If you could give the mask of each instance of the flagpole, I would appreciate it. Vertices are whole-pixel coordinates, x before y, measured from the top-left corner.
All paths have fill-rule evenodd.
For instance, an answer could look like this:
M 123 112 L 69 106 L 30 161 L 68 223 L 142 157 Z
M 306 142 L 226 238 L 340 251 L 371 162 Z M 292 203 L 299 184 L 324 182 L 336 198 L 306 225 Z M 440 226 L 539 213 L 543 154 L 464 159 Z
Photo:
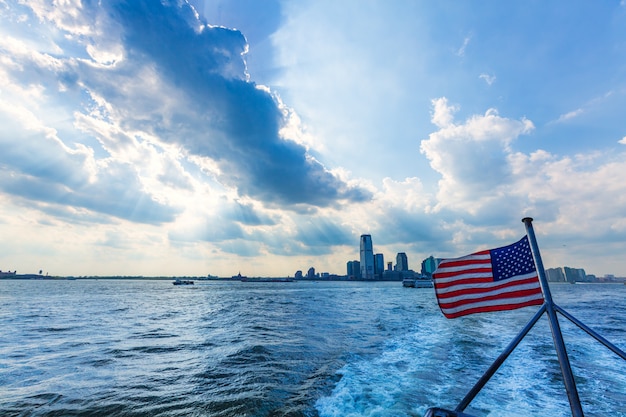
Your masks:
M 540 283 L 543 293 L 545 302 L 544 303 L 549 320 L 554 343 L 564 381 L 565 386 L 573 417 L 584 417 L 584 415 L 567 353 L 550 291 L 541 257 L 532 224 L 533 218 L 526 217 L 521 220 L 525 225 L 527 234 L 534 258 Z

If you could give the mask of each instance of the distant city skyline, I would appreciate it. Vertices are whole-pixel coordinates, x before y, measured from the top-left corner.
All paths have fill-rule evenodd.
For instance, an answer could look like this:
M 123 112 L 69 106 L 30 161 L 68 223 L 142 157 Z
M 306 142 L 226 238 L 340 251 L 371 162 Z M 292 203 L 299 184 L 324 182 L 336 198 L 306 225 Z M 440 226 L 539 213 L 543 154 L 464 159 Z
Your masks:
M 338 270 L 317 271 L 314 265 L 308 267 L 305 274 L 300 268 L 293 275 L 297 278 L 317 279 L 335 277 L 344 277 L 348 279 L 369 280 L 384 279 L 383 274 L 391 272 L 397 272 L 410 271 L 430 278 L 436 269 L 439 262 L 443 259 L 430 255 L 419 262 L 420 267 L 415 271 L 409 268 L 409 258 L 405 252 L 397 252 L 395 256 L 395 266 L 392 261 L 386 263 L 386 268 L 380 269 L 378 268 L 385 265 L 383 253 L 375 253 L 372 235 L 365 234 L 360 236 L 359 243 L 359 250 L 360 260 L 350 260 L 346 262 L 345 274 Z M 567 266 L 560 266 L 556 267 L 546 267 L 545 272 L 549 282 L 619 282 L 626 281 L 626 276 L 617 276 L 613 274 L 606 274 L 599 276 L 592 274 L 587 274 L 585 269 Z M 42 270 L 32 273 L 17 272 L 17 270 L 0 270 L 0 278 L 10 278 L 17 275 L 24 275 L 34 278 L 40 276 L 51 277 L 48 272 Z M 363 273 L 366 269 L 360 267 L 364 259 L 368 259 L 372 266 L 368 269 L 374 274 L 365 275 Z M 399 274 L 393 277 L 388 276 L 385 278 L 399 280 L 403 276 Z M 292 276 L 288 273 L 274 276 L 276 277 Z M 217 278 L 217 275 L 207 274 L 207 276 Z M 84 273 L 76 276 L 89 276 Z M 133 275 L 120 275 L 124 277 Z M 175 274 L 171 276 L 183 276 Z M 238 272 L 241 274 L 241 267 Z
M 405 252 L 398 252 L 395 257 L 396 263 L 388 262 L 386 269 L 379 269 L 379 266 L 384 265 L 384 254 L 378 253 L 371 256 L 375 251 L 373 237 L 368 234 L 360 235 L 359 244 L 360 260 L 347 260 L 345 275 L 334 271 L 316 272 L 314 265 L 308 268 L 306 276 L 310 278 L 331 277 L 340 277 L 344 276 L 350 279 L 368 280 L 383 279 L 384 272 L 395 272 L 410 271 L 408 257 Z M 593 274 L 587 274 L 584 268 L 575 268 L 567 266 L 562 267 L 550 267 L 545 269 L 547 279 L 551 282 L 606 282 L 626 280 L 626 277 L 617 277 L 611 273 L 600 277 Z M 415 272 L 430 278 L 442 259 L 431 255 L 420 261 L 420 268 Z M 375 266 L 369 269 L 376 272 L 372 275 L 363 275 L 368 269 L 362 267 L 363 262 L 368 259 Z M 294 276 L 299 277 L 305 276 L 300 269 Z M 402 275 L 398 275 L 394 279 L 400 279 Z

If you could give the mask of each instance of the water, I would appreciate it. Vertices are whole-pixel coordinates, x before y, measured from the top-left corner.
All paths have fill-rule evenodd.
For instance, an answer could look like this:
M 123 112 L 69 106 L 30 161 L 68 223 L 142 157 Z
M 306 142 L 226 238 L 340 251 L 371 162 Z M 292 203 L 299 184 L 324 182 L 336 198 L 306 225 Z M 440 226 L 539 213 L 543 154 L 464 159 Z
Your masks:
M 446 320 L 438 310 L 432 289 L 408 289 L 396 282 L 359 283 L 333 282 L 254 283 L 206 281 L 178 288 L 167 281 L 118 281 L 110 280 L 40 281 L 1 280 L 0 285 L 0 416 L 422 416 L 430 405 L 454 408 L 484 371 L 533 315 L 535 308 Z M 570 415 L 548 326 L 544 316 L 466 411 L 478 416 Z M 626 363 L 562 317 L 561 324 L 586 416 L 626 416 Z M 621 348 L 626 351 L 626 285 L 553 285 L 554 301 Z

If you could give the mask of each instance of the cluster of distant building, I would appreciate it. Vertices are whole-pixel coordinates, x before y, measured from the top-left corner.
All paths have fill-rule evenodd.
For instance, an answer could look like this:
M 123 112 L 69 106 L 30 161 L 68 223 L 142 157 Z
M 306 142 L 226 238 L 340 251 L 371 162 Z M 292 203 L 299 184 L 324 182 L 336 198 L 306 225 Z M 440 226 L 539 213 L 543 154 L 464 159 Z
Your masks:
M 17 274 L 17 270 L 11 271 L 4 271 L 0 270 L 0 279 L 43 279 L 48 277 L 48 273 L 44 276 L 42 271 L 39 271 L 39 274 Z
M 347 280 L 375 281 L 379 280 L 388 281 L 401 281 L 407 278 L 412 279 L 420 277 L 432 278 L 432 274 L 436 269 L 441 259 L 431 256 L 423 260 L 421 264 L 420 272 L 416 272 L 409 268 L 408 258 L 405 252 L 400 252 L 396 254 L 394 266 L 393 261 L 385 262 L 383 253 L 374 253 L 371 235 L 367 234 L 363 234 L 360 238 L 360 256 L 359 260 L 348 261 L 346 267 L 346 275 L 341 275 L 326 273 L 316 273 L 315 268 L 311 266 L 307 271 L 306 275 L 300 270 L 295 273 L 295 279 L 314 279 Z
M 611 274 L 607 274 L 602 277 L 598 277 L 592 274 L 586 274 L 584 269 L 578 268 L 573 268 L 565 266 L 566 267 L 550 268 L 546 269 L 546 277 L 549 282 L 563 282 L 574 283 L 578 282 L 595 283 L 601 283 L 626 282 L 626 278 L 621 277 L 617 277 Z

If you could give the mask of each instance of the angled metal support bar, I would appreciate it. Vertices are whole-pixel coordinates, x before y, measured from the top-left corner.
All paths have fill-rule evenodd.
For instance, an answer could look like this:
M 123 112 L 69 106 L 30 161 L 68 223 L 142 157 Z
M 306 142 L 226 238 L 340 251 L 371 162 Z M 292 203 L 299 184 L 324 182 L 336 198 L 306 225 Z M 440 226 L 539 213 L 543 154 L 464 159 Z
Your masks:
M 525 226 L 527 234 L 534 258 L 539 279 L 545 300 L 546 312 L 548 316 L 554 344 L 562 374 L 567 395 L 573 417 L 583 417 L 584 415 L 574 378 L 555 309 L 538 246 L 532 223 L 533 219 L 528 217 L 521 219 Z
M 477 382 L 454 410 L 456 412 L 462 412 L 466 408 L 508 357 L 536 323 L 544 312 L 546 311 L 546 306 L 544 303 L 540 308 L 526 325 L 515 338 L 499 356 Z
M 583 330 L 587 332 L 587 333 L 623 359 L 626 360 L 626 353 L 601 336 L 583 323 L 578 320 L 573 316 L 557 305 L 554 305 L 555 309 L 566 318 Z

